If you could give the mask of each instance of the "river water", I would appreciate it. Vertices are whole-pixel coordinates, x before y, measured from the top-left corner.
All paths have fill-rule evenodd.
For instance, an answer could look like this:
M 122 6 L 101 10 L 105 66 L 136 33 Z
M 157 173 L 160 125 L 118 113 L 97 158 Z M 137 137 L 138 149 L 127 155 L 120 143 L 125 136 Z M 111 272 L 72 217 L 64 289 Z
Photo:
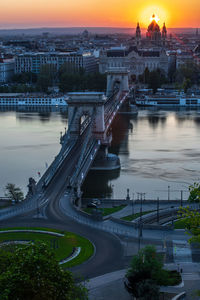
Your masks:
M 83 186 L 83 196 L 88 197 L 113 197 L 117 199 L 125 198 L 129 188 L 131 198 L 137 198 L 139 193 L 145 193 L 145 199 L 161 198 L 159 199 L 180 199 L 181 189 L 185 200 L 188 195 L 188 185 L 200 180 L 200 111 L 194 110 L 144 110 L 139 110 L 138 115 L 119 114 L 113 126 L 113 142 L 110 151 L 119 155 L 121 162 L 121 170 L 103 173 L 91 172 L 89 173 Z M 4 194 L 6 183 L 11 182 L 22 188 L 26 193 L 29 176 L 39 180 L 38 172 L 43 173 L 60 149 L 59 141 L 60 133 L 67 126 L 67 111 L 47 111 L 43 109 L 39 111 L 0 111 L 0 197 Z

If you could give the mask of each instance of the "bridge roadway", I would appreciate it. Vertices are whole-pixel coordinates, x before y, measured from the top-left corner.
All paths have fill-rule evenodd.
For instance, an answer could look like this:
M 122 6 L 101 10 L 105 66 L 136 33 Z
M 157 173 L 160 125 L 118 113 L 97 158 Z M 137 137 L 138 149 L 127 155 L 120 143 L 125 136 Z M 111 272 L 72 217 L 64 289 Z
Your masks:
M 36 218 L 37 214 L 37 208 L 34 206 L 26 211 L 21 210 L 19 217 L 15 217 L 11 219 L 0 221 L 0 227 L 27 226 L 42 226 L 56 228 L 58 229 L 71 231 L 86 237 L 93 242 L 95 249 L 95 254 L 87 263 L 73 269 L 76 273 L 87 278 L 99 275 L 123 267 L 123 250 L 118 238 L 108 233 L 99 230 L 97 235 L 97 230 L 82 224 L 82 226 L 64 214 L 60 208 L 59 203 L 60 199 L 63 195 L 66 189 L 67 179 L 73 175 L 74 167 L 77 163 L 81 153 L 81 145 L 84 139 L 84 135 L 73 148 L 68 157 L 66 158 L 61 167 L 56 173 L 51 182 L 43 192 L 39 200 L 41 204 L 40 208 L 40 212 L 42 211 L 45 217 L 43 218 Z M 94 157 L 95 153 L 93 153 Z

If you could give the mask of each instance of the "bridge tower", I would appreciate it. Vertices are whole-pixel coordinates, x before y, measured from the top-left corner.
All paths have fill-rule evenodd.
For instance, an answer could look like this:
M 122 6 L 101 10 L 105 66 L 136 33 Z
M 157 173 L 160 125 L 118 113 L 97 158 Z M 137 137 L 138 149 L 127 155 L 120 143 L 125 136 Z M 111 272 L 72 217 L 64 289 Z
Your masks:
M 91 131 L 101 134 L 105 132 L 104 111 L 104 104 L 106 100 L 104 93 L 94 92 L 73 92 L 68 94 L 69 97 L 68 102 L 68 111 L 69 129 L 69 134 L 71 138 L 75 138 L 81 135 L 88 124 L 92 121 L 92 126 Z
M 111 96 L 116 89 L 119 89 L 120 92 L 126 91 L 126 93 L 129 89 L 129 83 L 128 78 L 129 70 L 128 72 L 127 68 L 121 67 L 112 67 L 114 68 L 110 68 L 106 71 L 107 75 L 107 85 L 106 96 Z

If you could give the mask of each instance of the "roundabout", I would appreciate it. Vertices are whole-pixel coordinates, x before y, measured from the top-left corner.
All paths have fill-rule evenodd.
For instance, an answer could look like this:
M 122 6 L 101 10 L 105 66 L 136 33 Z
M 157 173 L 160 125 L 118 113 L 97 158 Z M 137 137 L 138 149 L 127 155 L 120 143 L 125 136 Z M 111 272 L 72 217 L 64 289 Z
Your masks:
M 17 247 L 24 247 L 27 243 L 42 242 L 46 243 L 53 252 L 55 252 L 56 259 L 63 268 L 68 268 L 79 265 L 88 260 L 94 253 L 94 247 L 92 243 L 87 239 L 79 235 L 69 232 L 46 228 L 11 228 L 0 230 L 0 248 L 6 248 L 6 250 L 11 251 Z

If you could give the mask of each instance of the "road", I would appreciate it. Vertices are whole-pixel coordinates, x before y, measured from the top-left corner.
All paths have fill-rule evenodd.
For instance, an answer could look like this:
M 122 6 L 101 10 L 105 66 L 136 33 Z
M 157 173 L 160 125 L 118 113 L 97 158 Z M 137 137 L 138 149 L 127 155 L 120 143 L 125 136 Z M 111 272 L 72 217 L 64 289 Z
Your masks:
M 81 153 L 81 144 L 76 144 L 70 156 L 66 159 L 53 179 L 40 198 L 41 203 L 46 200 L 44 207 L 39 209 L 44 212 L 45 218 L 35 218 L 38 210 L 34 209 L 32 211 L 23 213 L 19 216 L 0 221 L 0 227 L 31 226 L 55 228 L 62 230 L 71 231 L 87 238 L 94 244 L 95 250 L 94 256 L 90 260 L 79 266 L 72 269 L 76 274 L 86 278 L 94 277 L 123 267 L 123 248 L 119 239 L 115 236 L 109 233 L 89 227 L 85 225 L 77 223 L 63 213 L 62 212 L 59 207 L 59 202 L 66 189 L 66 183 L 68 178 L 73 175 L 74 167 L 77 163 Z

